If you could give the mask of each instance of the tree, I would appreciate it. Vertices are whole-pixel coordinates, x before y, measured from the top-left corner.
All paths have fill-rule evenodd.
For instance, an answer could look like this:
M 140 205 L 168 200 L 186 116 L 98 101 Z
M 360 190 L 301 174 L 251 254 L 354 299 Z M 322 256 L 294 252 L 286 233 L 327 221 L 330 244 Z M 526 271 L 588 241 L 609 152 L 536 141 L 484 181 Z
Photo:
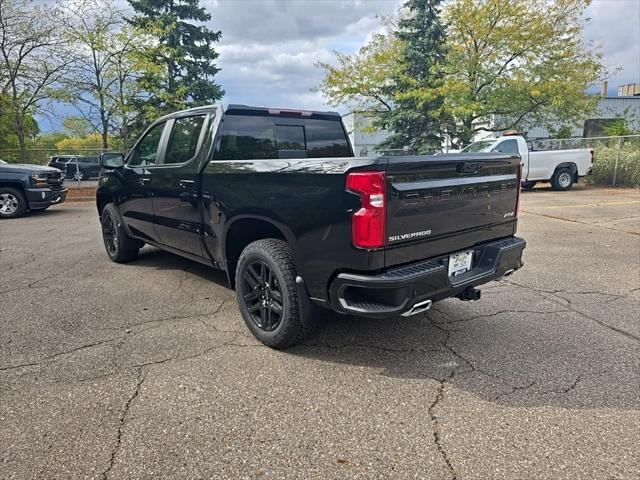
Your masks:
M 109 46 L 109 52 L 114 80 L 108 93 L 112 106 L 111 125 L 125 149 L 131 147 L 131 139 L 134 132 L 136 120 L 139 116 L 137 106 L 144 97 L 144 93 L 140 88 L 138 80 L 142 73 L 137 61 L 141 56 L 144 49 L 148 46 L 149 38 L 137 30 L 129 26 L 125 26 L 116 34 L 112 37 L 113 41 Z
M 441 0 L 409 0 L 402 5 L 405 11 L 399 22 L 396 36 L 401 45 L 400 54 L 400 73 L 394 80 L 394 108 L 382 114 L 378 124 L 392 133 L 380 146 L 384 148 L 397 148 L 408 147 L 420 153 L 434 152 L 441 148 L 443 132 L 445 128 L 445 118 L 442 110 L 443 100 L 438 90 L 442 84 L 442 71 L 441 66 L 445 58 L 445 30 L 440 20 L 439 7 Z
M 583 12 L 591 0 L 566 0 L 551 2 L 544 0 L 454 0 L 444 11 L 448 27 L 448 50 L 442 93 L 445 100 L 445 108 L 458 120 L 458 138 L 466 144 L 477 131 L 487 128 L 486 121 L 492 119 L 490 130 L 498 131 L 522 127 L 534 122 L 549 126 L 559 123 L 573 123 L 593 108 L 595 100 L 586 95 L 585 90 L 605 75 L 600 55 L 581 40 Z
M 95 133 L 96 129 L 85 117 L 70 116 L 62 119 L 62 126 L 66 133 L 73 137 L 81 137 L 86 136 L 90 134 Z
M 224 91 L 212 80 L 219 71 L 214 62 L 219 56 L 212 45 L 220 40 L 221 32 L 213 31 L 202 25 L 197 25 L 189 21 L 202 22 L 210 21 L 211 16 L 199 4 L 199 0 L 128 0 L 135 13 L 129 22 L 137 29 L 146 33 L 152 38 L 152 43 L 143 51 L 138 52 L 138 61 L 143 73 L 138 80 L 138 84 L 149 96 L 139 101 L 147 119 L 188 106 L 196 106 L 211 103 L 222 97 Z
M 54 6 L 44 7 L 34 6 L 26 0 L 0 0 L 0 78 L 2 82 L 0 86 L 0 110 L 2 115 L 10 119 L 12 130 L 17 137 L 22 161 L 27 160 L 27 139 L 34 127 L 30 123 L 36 113 L 44 113 L 47 103 L 56 96 L 61 79 L 67 71 L 70 63 L 65 41 L 60 35 L 60 10 Z
M 394 34 L 387 33 L 373 34 L 372 40 L 357 52 L 350 55 L 334 51 L 334 55 L 337 61 L 337 65 L 319 62 L 315 67 L 325 70 L 325 76 L 321 84 L 313 90 L 321 92 L 332 106 L 338 106 L 342 104 L 349 104 L 353 109 L 358 110 L 388 111 L 392 109 L 393 101 L 393 84 L 391 79 L 397 75 L 392 72 L 398 72 L 400 53 L 400 43 Z
M 111 117 L 115 108 L 112 94 L 117 78 L 110 48 L 113 44 L 123 15 L 109 0 L 81 0 L 67 6 L 64 29 L 69 42 L 73 44 L 76 52 L 71 73 L 65 80 L 68 101 L 77 108 L 81 115 L 101 134 L 103 150 L 109 149 L 109 135 L 111 128 Z
M 95 150 L 96 152 L 102 149 L 102 139 L 101 134 L 95 132 L 87 135 L 65 138 L 62 139 L 56 143 L 57 149 L 62 152 L 69 152 L 76 153 L 79 151 Z

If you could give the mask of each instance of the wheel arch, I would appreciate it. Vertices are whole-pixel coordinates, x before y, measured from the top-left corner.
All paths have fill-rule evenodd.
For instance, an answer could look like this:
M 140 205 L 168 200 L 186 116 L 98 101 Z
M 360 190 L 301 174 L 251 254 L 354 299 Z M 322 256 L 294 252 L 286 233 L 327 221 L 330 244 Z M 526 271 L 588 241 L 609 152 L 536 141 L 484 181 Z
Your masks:
M 569 168 L 574 176 L 574 178 L 577 174 L 578 170 L 577 165 L 573 162 L 565 162 L 558 164 L 554 170 L 553 176 L 559 169 L 564 168 Z
M 0 180 L 0 187 L 8 187 L 17 189 L 24 195 L 25 195 L 25 191 L 24 186 L 22 182 L 18 180 Z
M 241 253 L 247 245 L 255 241 L 267 238 L 276 238 L 287 242 L 293 250 L 295 238 L 292 231 L 285 225 L 278 221 L 271 218 L 257 215 L 242 215 L 232 219 L 227 226 L 224 237 L 222 252 L 225 262 L 228 279 L 231 287 L 235 289 L 235 272 L 238 260 Z
M 99 216 L 101 216 L 104 208 L 108 203 L 112 203 L 114 201 L 114 197 L 112 192 L 106 189 L 98 189 L 96 192 L 96 204 Z

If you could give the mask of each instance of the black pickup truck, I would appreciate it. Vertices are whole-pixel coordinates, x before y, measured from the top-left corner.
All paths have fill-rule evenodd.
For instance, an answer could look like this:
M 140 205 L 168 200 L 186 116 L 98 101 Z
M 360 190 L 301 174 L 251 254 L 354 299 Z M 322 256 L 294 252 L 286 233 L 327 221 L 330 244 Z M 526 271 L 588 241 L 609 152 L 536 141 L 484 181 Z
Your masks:
M 12 164 L 0 160 L 0 218 L 11 218 L 18 217 L 29 211 L 43 211 L 52 205 L 64 202 L 66 198 L 67 190 L 64 185 L 64 175 L 60 170 L 42 165 Z
M 241 314 L 253 335 L 268 346 L 279 348 L 297 343 L 314 326 L 321 306 L 342 314 L 374 317 L 407 316 L 426 311 L 436 301 L 450 297 L 477 301 L 481 292 L 474 287 L 510 274 L 522 266 L 521 256 L 526 242 L 516 236 L 521 164 L 519 156 L 495 153 L 355 158 L 339 114 L 229 105 L 225 108 L 212 106 L 183 111 L 158 119 L 145 132 L 125 159 L 121 154 L 104 154 L 96 201 L 108 257 L 117 262 L 132 261 L 145 242 L 227 272 L 230 285 L 235 288 Z

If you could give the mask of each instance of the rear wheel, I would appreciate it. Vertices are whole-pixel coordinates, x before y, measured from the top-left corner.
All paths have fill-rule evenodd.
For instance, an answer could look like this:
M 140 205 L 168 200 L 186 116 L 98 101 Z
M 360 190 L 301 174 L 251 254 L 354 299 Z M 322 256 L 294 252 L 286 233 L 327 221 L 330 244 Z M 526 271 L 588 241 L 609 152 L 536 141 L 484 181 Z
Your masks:
M 120 263 L 130 261 L 137 257 L 140 249 L 143 245 L 141 241 L 128 237 L 125 232 L 117 209 L 114 204 L 110 203 L 104 207 L 101 215 L 102 233 L 104 244 L 108 255 L 112 261 Z
M 0 187 L 0 218 L 15 218 L 23 215 L 27 209 L 27 202 L 22 192 L 14 188 L 8 187 Z
M 574 175 L 571 169 L 567 168 L 558 168 L 555 172 L 551 180 L 552 188 L 558 191 L 564 191 L 569 190 L 572 186 L 574 182 Z
M 266 345 L 275 348 L 284 348 L 300 342 L 308 332 L 302 322 L 300 306 L 295 284 L 296 270 L 290 249 L 286 242 L 275 239 L 262 239 L 249 244 L 240 255 L 236 270 L 236 296 L 243 319 L 254 337 Z
M 537 181 L 526 181 L 522 183 L 522 188 L 528 190 L 533 189 L 534 187 L 537 183 Z

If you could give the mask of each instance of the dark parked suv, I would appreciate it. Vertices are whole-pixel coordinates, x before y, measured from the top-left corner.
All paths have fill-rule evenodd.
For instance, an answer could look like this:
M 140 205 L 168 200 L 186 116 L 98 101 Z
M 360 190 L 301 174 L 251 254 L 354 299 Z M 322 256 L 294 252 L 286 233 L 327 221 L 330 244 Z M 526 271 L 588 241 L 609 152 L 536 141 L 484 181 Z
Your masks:
M 517 155 L 493 153 L 355 158 L 338 113 L 285 110 L 231 105 L 225 108 L 211 106 L 182 111 L 159 119 L 148 128 L 125 159 L 121 154 L 104 154 L 96 200 L 106 252 L 114 262 L 132 261 L 145 243 L 225 271 L 237 297 L 240 311 L 249 330 L 262 342 L 275 348 L 296 344 L 314 326 L 320 306 L 344 314 L 373 317 L 408 316 L 425 312 L 435 302 L 452 296 L 467 301 L 481 298 L 477 286 L 509 275 L 522 266 L 521 256 L 526 242 L 515 236 L 519 204 L 521 161 Z
M 0 219 L 18 217 L 29 211 L 43 211 L 52 205 L 65 202 L 67 191 L 63 183 L 64 179 L 61 170 L 41 165 L 11 164 L 0 160 Z
M 101 169 L 98 157 L 94 156 L 85 156 L 64 155 L 60 156 L 52 156 L 50 159 L 49 166 L 62 170 L 65 174 L 65 178 L 79 180 L 84 180 L 98 177 Z

